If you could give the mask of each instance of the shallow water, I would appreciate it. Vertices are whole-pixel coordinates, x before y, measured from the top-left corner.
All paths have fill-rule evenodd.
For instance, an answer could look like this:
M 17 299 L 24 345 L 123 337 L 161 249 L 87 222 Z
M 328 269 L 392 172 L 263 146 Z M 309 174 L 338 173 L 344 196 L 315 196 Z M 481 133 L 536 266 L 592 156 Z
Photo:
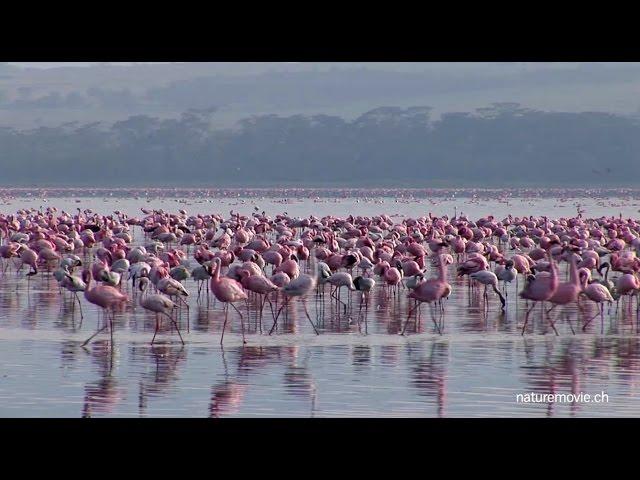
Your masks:
M 44 272 L 29 279 L 12 266 L 4 275 L 0 273 L 0 417 L 155 416 L 222 417 L 239 416 L 635 416 L 640 414 L 640 344 L 635 307 L 629 312 L 625 303 L 606 311 L 603 324 L 598 317 L 582 333 L 576 308 L 558 316 L 556 335 L 537 309 L 531 315 L 525 336 L 521 335 L 526 304 L 516 296 L 516 285 L 509 286 L 507 312 L 501 314 L 497 297 L 490 295 L 488 313 L 484 306 L 481 291 L 470 292 L 466 280 L 451 280 L 454 289 L 443 315 L 430 313 L 429 305 L 422 306 L 420 324 L 409 323 L 406 336 L 399 335 L 410 307 L 404 290 L 395 296 L 379 286 L 361 312 L 359 296 L 342 294 L 349 310 L 316 296 L 307 298 L 309 313 L 322 334 L 315 336 L 299 301 L 295 301 L 275 334 L 266 335 L 273 322 L 268 305 L 263 312 L 263 334 L 259 333 L 254 302 L 246 325 L 248 344 L 242 347 L 239 316 L 231 309 L 223 348 L 219 345 L 224 313 L 219 303 L 197 298 L 197 284 L 187 279 L 190 310 L 180 313 L 180 327 L 187 343 L 183 347 L 169 325 L 163 325 L 155 347 L 149 344 L 155 328 L 155 317 L 134 303 L 115 313 L 114 348 L 109 348 L 109 333 L 102 333 L 84 349 L 80 344 L 97 330 L 98 309 L 81 298 L 84 320 L 67 292 L 61 297 L 55 280 Z M 216 199 L 202 203 L 189 200 L 80 199 L 58 198 L 45 202 L 35 199 L 11 199 L 0 207 L 5 212 L 48 204 L 69 211 L 89 207 L 102 214 L 117 210 L 140 215 L 140 207 L 193 212 L 251 213 L 256 207 L 272 215 L 286 211 L 291 215 L 397 214 L 402 215 L 453 214 L 454 207 L 475 219 L 488 214 L 574 216 L 578 203 L 586 216 L 612 215 L 637 216 L 638 206 L 633 199 L 510 199 L 508 204 L 496 201 L 436 199 L 396 202 L 394 198 L 300 200 L 285 203 L 277 199 Z M 568 402 L 518 403 L 515 395 L 529 393 L 607 393 L 608 403 Z M 584 304 L 588 317 L 597 313 L 594 305 Z M 134 243 L 142 241 L 141 230 L 136 226 Z

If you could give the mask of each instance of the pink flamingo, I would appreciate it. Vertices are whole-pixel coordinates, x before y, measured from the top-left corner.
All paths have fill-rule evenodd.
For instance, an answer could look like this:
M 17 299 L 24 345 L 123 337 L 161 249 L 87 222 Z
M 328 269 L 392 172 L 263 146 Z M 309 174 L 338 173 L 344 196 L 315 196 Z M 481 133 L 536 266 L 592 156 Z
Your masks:
M 384 270 L 383 276 L 386 283 L 389 287 L 393 287 L 395 291 L 397 285 L 401 283 L 402 276 L 400 272 L 397 268 L 393 267 L 389 267 Z
M 292 280 L 298 277 L 300 273 L 299 267 L 294 255 L 291 255 L 291 258 L 283 261 L 274 271 L 274 273 L 283 272 L 287 274 Z
M 483 270 L 476 272 L 469 275 L 470 279 L 477 281 L 485 286 L 483 295 L 485 306 L 488 312 L 488 296 L 487 287 L 491 286 L 494 292 L 498 295 L 501 302 L 503 312 L 505 309 L 506 303 L 505 299 L 498 289 L 498 278 L 496 274 L 488 270 Z
M 214 269 L 211 274 L 210 287 L 211 291 L 219 301 L 227 305 L 220 344 L 222 345 L 226 326 L 228 318 L 228 305 L 230 305 L 236 310 L 240 317 L 242 332 L 243 344 L 246 344 L 243 317 L 241 313 L 233 303 L 239 301 L 246 300 L 248 297 L 241 284 L 235 280 L 227 277 L 221 277 L 220 272 L 222 261 L 217 257 L 213 259 Z
M 282 272 L 278 272 L 271 276 L 271 280 L 274 284 L 280 288 L 284 287 L 286 285 L 290 282 L 290 278 L 286 273 Z
M 37 262 L 38 256 L 36 252 L 25 246 L 20 254 L 21 265 L 17 270 L 21 270 L 22 266 L 25 264 L 29 265 L 34 271 L 27 273 L 27 277 L 28 276 L 36 275 L 38 273 L 37 268 Z
M 346 313 L 347 306 L 340 298 L 340 292 L 342 287 L 346 287 L 350 291 L 355 291 L 356 289 L 352 277 L 349 273 L 345 272 L 338 272 L 333 274 L 326 279 L 326 282 L 336 288 L 331 290 L 330 296 L 334 298 L 338 301 L 343 304 L 344 308 L 344 312 Z
M 588 298 L 600 306 L 600 311 L 583 325 L 583 331 L 586 331 L 586 327 L 599 313 L 601 317 L 601 329 L 604 329 L 604 302 L 608 302 L 611 304 L 614 300 L 609 291 L 604 285 L 596 282 L 587 285 L 589 276 L 586 273 L 582 278 L 583 292 Z
M 553 296 L 558 286 L 558 278 L 557 267 L 551 256 L 547 251 L 551 269 L 550 275 L 540 273 L 536 276 L 532 276 L 527 277 L 527 282 L 524 289 L 520 294 L 521 298 L 534 301 L 532 305 L 526 313 L 525 320 L 522 331 L 523 336 L 527 324 L 529 315 L 538 301 L 546 301 Z
M 278 311 L 275 317 L 274 323 L 269 333 L 270 336 L 277 325 L 277 320 L 282 309 L 288 305 L 291 297 L 301 297 L 305 313 L 316 334 L 320 335 L 309 315 L 305 299 L 306 295 L 315 289 L 317 284 L 318 270 L 317 264 L 314 265 L 312 274 L 300 274 L 298 277 L 293 279 L 281 289 L 287 298 Z M 310 254 L 311 259 L 315 257 L 315 251 Z
M 142 277 L 139 282 L 139 289 L 143 294 L 140 299 L 139 304 L 145 309 L 155 313 L 156 321 L 156 325 L 154 335 L 151 342 L 153 345 L 160 325 L 158 314 L 166 315 L 174 325 L 182 343 L 184 346 L 184 341 L 181 335 L 180 331 L 176 322 L 171 315 L 172 311 L 178 306 L 164 295 L 156 294 L 148 294 L 146 293 L 148 285 L 151 281 L 146 277 Z
M 3 274 L 6 271 L 9 265 L 9 260 L 14 257 L 18 257 L 24 247 L 23 245 L 16 243 L 10 243 L 6 245 L 0 245 L 0 258 L 6 259 L 6 264 L 3 270 Z
M 626 273 L 621 276 L 616 280 L 615 289 L 619 297 L 625 296 L 629 296 L 630 300 L 628 305 L 629 311 L 631 310 L 633 301 L 633 296 L 638 294 L 640 290 L 640 281 L 637 276 L 635 272 L 631 273 Z
M 268 301 L 273 315 L 275 316 L 272 304 L 268 297 L 271 292 L 277 292 L 280 288 L 272 282 L 272 281 L 261 275 L 253 275 L 247 270 L 243 269 L 239 271 L 241 278 L 241 283 L 244 288 L 263 297 L 262 301 L 260 303 L 260 319 L 261 321 L 264 303 Z M 260 320 L 260 330 L 262 334 L 262 323 Z
M 447 283 L 446 272 L 446 268 L 448 264 L 452 263 L 452 259 L 450 255 L 440 255 L 438 264 L 439 274 L 436 278 L 429 279 L 419 284 L 413 291 L 409 293 L 408 298 L 413 298 L 418 302 L 409 312 L 402 333 L 404 336 L 411 315 L 416 308 L 422 303 L 431 303 L 441 301 L 442 298 L 446 298 L 451 292 L 451 286 Z M 433 317 L 434 323 L 441 334 L 440 328 Z M 417 323 L 417 314 L 416 316 L 416 325 Z
M 550 312 L 559 305 L 565 305 L 576 302 L 580 311 L 579 296 L 583 289 L 581 281 L 579 277 L 576 262 L 576 257 L 571 254 L 570 261 L 570 276 L 568 282 L 559 283 L 554 293 L 548 300 L 554 305 L 546 312 L 548 316 Z M 549 320 L 556 334 L 558 334 L 554 324 L 555 323 L 549 316 Z
M 128 296 L 114 287 L 105 285 L 98 285 L 91 287 L 92 274 L 90 269 L 85 269 L 82 274 L 83 280 L 86 285 L 84 295 L 87 301 L 102 308 L 108 319 L 108 310 L 112 310 L 112 316 L 109 320 L 111 339 L 113 344 L 113 307 L 128 300 Z M 81 345 L 85 347 L 93 338 L 108 327 L 105 320 L 105 326 L 99 330 Z

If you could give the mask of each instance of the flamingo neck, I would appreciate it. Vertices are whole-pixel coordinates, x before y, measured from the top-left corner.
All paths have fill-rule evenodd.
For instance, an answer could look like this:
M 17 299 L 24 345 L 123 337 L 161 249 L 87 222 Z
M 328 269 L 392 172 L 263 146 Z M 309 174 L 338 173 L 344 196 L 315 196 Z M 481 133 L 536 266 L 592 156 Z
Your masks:
M 92 275 L 90 274 L 88 275 L 87 276 L 86 283 L 85 292 L 88 292 L 94 288 L 95 286 L 92 287 Z
M 575 257 L 574 258 L 573 254 L 570 260 L 570 282 L 577 286 L 580 286 L 580 280 L 578 275 Z
M 550 253 L 548 253 L 548 257 L 550 265 L 550 277 L 553 283 L 557 281 L 557 267 Z
M 583 290 L 587 288 L 588 282 L 588 276 L 589 275 L 585 274 L 581 276 L 580 281 L 580 285 L 581 285 Z

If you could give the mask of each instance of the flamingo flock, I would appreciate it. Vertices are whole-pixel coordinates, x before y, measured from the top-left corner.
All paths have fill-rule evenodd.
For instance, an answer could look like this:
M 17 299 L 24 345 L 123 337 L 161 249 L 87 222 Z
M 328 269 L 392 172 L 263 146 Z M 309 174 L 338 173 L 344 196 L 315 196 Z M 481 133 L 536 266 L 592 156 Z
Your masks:
M 604 330 L 604 307 L 624 300 L 630 313 L 635 299 L 638 318 L 640 282 L 640 220 L 619 217 L 584 218 L 581 212 L 575 217 L 511 216 L 499 220 L 491 215 L 474 220 L 463 214 L 393 218 L 388 215 L 297 217 L 284 213 L 272 217 L 256 208 L 249 216 L 232 211 L 227 215 L 215 213 L 189 214 L 182 208 L 175 213 L 142 208 L 140 217 L 118 211 L 103 216 L 88 209 L 69 212 L 52 207 L 23 209 L 11 214 L 0 214 L 0 271 L 3 275 L 50 276 L 58 282 L 60 294 L 71 293 L 83 319 L 81 296 L 104 313 L 104 323 L 84 344 L 106 329 L 114 342 L 114 314 L 120 308 L 136 304 L 155 317 L 154 343 L 164 317 L 184 344 L 179 319 L 189 315 L 189 302 L 194 300 L 185 286 L 188 282 L 198 283 L 196 303 L 220 302 L 225 308 L 220 340 L 222 345 L 231 307 L 240 323 L 243 344 L 247 343 L 245 321 L 250 319 L 250 301 L 254 302 L 261 335 L 266 304 L 272 317 L 267 335 L 276 333 L 291 304 L 298 299 L 315 334 L 321 334 L 308 309 L 307 298 L 312 296 L 324 309 L 326 288 L 339 316 L 356 317 L 359 332 L 362 317 L 366 321 L 374 289 L 393 299 L 407 298 L 407 314 L 401 333 L 405 336 L 410 325 L 419 326 L 421 305 L 427 303 L 437 332 L 442 335 L 447 299 L 461 292 L 482 288 L 483 311 L 489 311 L 493 301 L 498 312 L 509 310 L 509 290 L 515 290 L 515 301 L 524 304 L 523 336 L 537 305 L 541 305 L 540 316 L 559 335 L 556 325 L 563 313 L 573 333 L 576 320 L 584 332 L 599 314 Z M 588 318 L 585 305 L 593 302 L 598 312 Z M 577 318 L 571 318 L 573 305 L 579 310 Z M 352 310 L 356 295 L 357 313 Z M 401 301 L 389 308 L 401 308 Z

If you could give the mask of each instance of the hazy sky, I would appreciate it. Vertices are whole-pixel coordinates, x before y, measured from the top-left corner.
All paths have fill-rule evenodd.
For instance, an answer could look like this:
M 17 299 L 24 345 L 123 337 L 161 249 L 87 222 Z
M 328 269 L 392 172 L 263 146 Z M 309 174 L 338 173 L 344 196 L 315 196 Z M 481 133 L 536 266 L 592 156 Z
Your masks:
M 100 64 L 100 62 L 9 62 L 10 65 L 12 65 L 29 68 L 42 68 L 77 67 L 86 67 Z M 133 65 L 133 62 L 108 62 L 109 64 L 114 65 Z M 148 64 L 159 63 L 169 63 L 167 62 L 135 62 L 138 63 Z
M 248 116 L 265 114 L 294 115 L 328 114 L 351 119 L 379 106 L 431 106 L 435 116 L 447 112 L 472 111 L 495 102 L 516 102 L 533 109 L 568 112 L 599 111 L 630 115 L 640 113 L 640 63 L 497 62 L 139 62 L 13 62 L 3 71 L 0 63 L 0 127 L 30 128 L 34 126 L 52 126 L 67 122 L 118 121 L 134 115 L 150 115 L 164 118 L 177 117 L 190 108 L 216 108 L 215 126 L 229 126 Z

